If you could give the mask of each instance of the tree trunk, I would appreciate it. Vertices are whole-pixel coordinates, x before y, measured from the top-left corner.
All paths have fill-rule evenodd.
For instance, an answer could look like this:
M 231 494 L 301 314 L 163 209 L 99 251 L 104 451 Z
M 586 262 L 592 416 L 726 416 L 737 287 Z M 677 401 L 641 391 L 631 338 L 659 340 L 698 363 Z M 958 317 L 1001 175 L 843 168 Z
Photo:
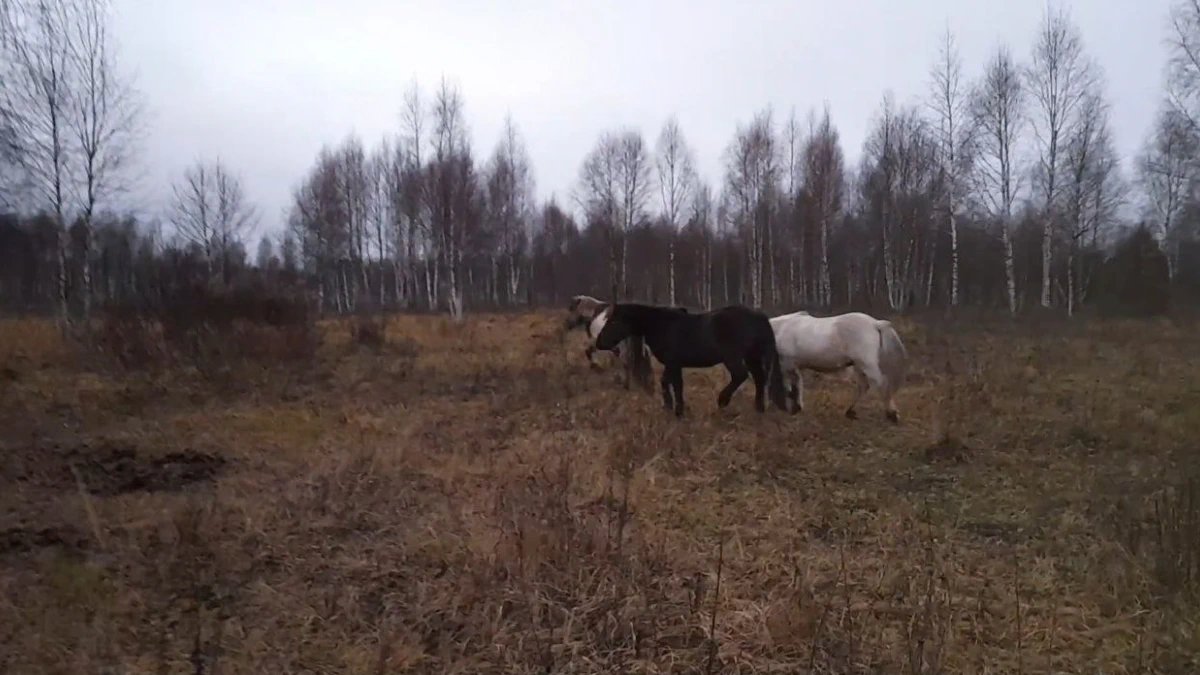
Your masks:
M 949 214 L 949 226 L 951 238 L 951 259 L 952 263 L 951 278 L 951 305 L 956 307 L 959 303 L 959 260 L 957 220 L 954 208 L 952 207 Z
M 1075 272 L 1074 268 L 1075 262 L 1075 242 L 1073 237 L 1068 248 L 1067 273 L 1067 313 L 1068 317 L 1073 317 L 1075 306 Z
M 829 263 L 828 256 L 828 238 L 829 234 L 828 221 L 827 217 L 822 216 L 820 227 L 820 271 L 819 288 L 820 302 L 823 307 L 828 307 L 832 304 L 831 291 L 831 284 Z
M 1051 214 L 1048 210 L 1043 230 L 1042 243 L 1042 276 L 1041 301 L 1041 306 L 1048 309 L 1051 305 L 1051 254 L 1052 232 L 1052 221 Z
M 668 288 L 669 304 L 674 307 L 677 303 L 676 298 L 675 261 L 675 243 L 673 235 L 668 242 Z
M 1011 315 L 1015 316 L 1017 312 L 1017 304 L 1013 249 L 1008 219 L 1002 222 L 1002 236 L 1004 251 L 1005 274 L 1009 309 Z

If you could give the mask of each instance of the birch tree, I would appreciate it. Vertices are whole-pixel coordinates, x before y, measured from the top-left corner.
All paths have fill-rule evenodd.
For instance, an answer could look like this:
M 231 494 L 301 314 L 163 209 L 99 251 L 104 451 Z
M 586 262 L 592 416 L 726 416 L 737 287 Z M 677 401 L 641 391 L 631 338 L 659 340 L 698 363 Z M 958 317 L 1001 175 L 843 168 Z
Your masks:
M 817 298 L 822 307 L 829 307 L 832 301 L 832 294 L 829 255 L 829 243 L 833 224 L 843 211 L 846 180 L 844 155 L 841 148 L 839 132 L 832 121 L 829 107 L 826 103 L 819 120 L 812 127 L 802 151 L 804 189 L 810 201 L 817 228 L 817 253 L 819 257 L 817 283 Z
M 76 88 L 72 102 L 74 109 L 68 117 L 79 160 L 79 200 L 80 222 L 83 228 L 82 297 L 83 317 L 89 316 L 92 291 L 90 253 L 93 230 L 92 224 L 97 207 L 124 191 L 130 163 L 137 148 L 143 118 L 140 96 L 129 78 L 119 70 L 110 30 L 107 0 L 74 0 L 75 8 L 69 41 L 71 61 Z
M 958 216 L 964 188 L 963 174 L 968 170 L 968 155 L 965 151 L 969 146 L 969 134 L 972 128 L 968 118 L 969 96 L 963 85 L 961 61 L 953 35 L 947 27 L 937 58 L 931 71 L 931 107 L 934 115 L 940 168 L 946 180 L 944 209 L 950 236 L 951 256 L 950 289 L 950 305 L 959 305 L 959 239 Z
M 663 219 L 668 229 L 668 288 L 669 304 L 677 305 L 676 280 L 676 242 L 681 219 L 687 207 L 693 204 L 696 182 L 693 153 L 688 145 L 676 118 L 672 116 L 665 124 L 657 140 L 655 167 Z
M 1154 127 L 1135 163 L 1136 177 L 1140 188 L 1142 213 L 1153 225 L 1167 252 L 1169 273 L 1173 279 L 1178 267 L 1179 241 L 1179 227 L 1185 207 L 1192 200 L 1197 182 L 1196 159 L 1200 151 L 1200 138 L 1183 112 L 1176 105 L 1167 105 L 1157 113 Z
M 1200 0 L 1176 0 L 1171 4 L 1170 15 L 1171 29 L 1168 37 L 1167 90 L 1168 105 L 1178 116 L 1178 120 L 1183 123 L 1194 133 L 1200 133 Z
M 17 112 L 13 107 L 16 102 L 13 97 L 5 93 L 0 95 L 0 208 L 7 210 L 15 210 L 22 198 L 24 190 L 22 185 L 23 179 L 20 167 L 22 156 L 22 144 L 18 126 Z M 0 0 L 0 56 L 4 57 L 8 67 L 0 65 L 0 92 L 10 92 L 19 80 L 11 62 L 11 49 L 16 38 L 16 27 L 12 22 L 14 15 L 11 8 L 12 0 Z
M 1011 232 L 1014 206 L 1023 187 L 1021 179 L 1025 172 L 1025 165 L 1020 156 L 1019 146 L 1026 123 L 1026 100 L 1020 73 L 1008 47 L 1001 45 L 987 63 L 981 81 L 973 88 L 971 104 L 972 122 L 976 127 L 975 137 L 978 152 L 971 176 L 974 197 L 981 210 L 997 223 L 1003 245 L 1004 266 L 1009 312 L 1015 315 L 1017 311 L 1016 283 Z
M 899 310 L 911 303 L 917 291 L 931 288 L 934 237 L 928 226 L 932 220 L 940 197 L 935 140 L 926 123 L 915 107 L 896 108 L 889 94 L 885 96 L 880 113 L 864 144 L 860 187 L 864 204 L 878 231 L 881 245 L 884 291 L 892 310 Z
M 430 227 L 423 148 L 427 133 L 426 112 L 418 83 L 413 81 L 405 93 L 401 115 L 402 129 L 398 152 L 398 173 L 397 208 L 404 221 L 400 229 L 404 237 L 404 257 L 408 265 L 406 275 L 413 300 L 417 294 L 417 286 L 423 281 L 426 299 L 430 308 L 438 306 L 438 266 L 433 264 L 434 256 L 433 239 Z M 419 259 L 425 259 L 423 273 L 418 268 Z
M 621 224 L 618 219 L 620 183 L 619 167 L 620 163 L 620 149 L 617 137 L 610 133 L 603 133 L 582 163 L 577 186 L 574 191 L 574 199 L 581 209 L 587 222 L 598 225 L 604 229 L 606 243 L 611 297 L 616 298 L 621 297 L 620 291 L 624 286 L 619 263 L 621 234 Z
M 645 216 L 652 193 L 652 165 L 644 138 L 640 132 L 630 129 L 623 132 L 617 137 L 617 181 L 621 232 L 621 262 L 622 298 L 630 298 L 631 290 L 628 285 L 628 273 L 627 266 L 629 237 L 635 227 Z
M 780 229 L 785 230 L 788 238 L 787 263 L 787 288 L 790 300 L 800 299 L 808 300 L 811 295 L 806 273 L 807 235 L 806 220 L 802 207 L 804 196 L 804 169 L 803 152 L 807 142 L 793 106 L 782 130 L 783 176 L 780 191 Z
M 1067 141 L 1065 149 L 1065 186 L 1067 226 L 1067 314 L 1072 317 L 1080 297 L 1077 289 L 1086 288 L 1086 283 L 1080 283 L 1083 272 L 1078 266 L 1080 245 L 1094 227 L 1098 227 L 1100 214 L 1094 211 L 1095 203 L 1092 198 L 1099 172 L 1107 168 L 1103 162 L 1107 144 L 1111 143 L 1108 122 L 1108 106 L 1099 90 L 1089 92 L 1079 108 L 1079 119 L 1073 134 Z
M 214 280 L 214 267 L 219 261 L 222 281 L 230 282 L 232 257 L 239 247 L 243 247 L 257 224 L 259 215 L 256 208 L 247 197 L 240 177 L 226 166 L 220 159 L 209 161 L 199 161 L 184 170 L 180 178 L 173 183 L 170 220 L 178 234 L 185 240 L 198 246 L 204 255 L 207 279 Z
M 34 203 L 53 214 L 57 232 L 56 279 L 59 320 L 65 324 L 69 320 L 67 296 L 68 250 L 68 224 L 72 218 L 71 204 L 73 189 L 74 148 L 71 135 L 71 118 L 78 91 L 72 40 L 76 19 L 73 5 L 49 0 L 11 0 L 4 5 L 6 82 L 1 95 L 21 145 L 21 170 L 34 195 Z
M 1027 87 L 1034 104 L 1033 134 L 1037 155 L 1034 184 L 1042 199 L 1043 214 L 1041 306 L 1049 307 L 1051 303 L 1051 266 L 1054 229 L 1061 210 L 1062 183 L 1060 176 L 1064 159 L 1064 148 L 1079 122 L 1080 109 L 1094 84 L 1094 67 L 1084 54 L 1082 36 L 1064 8 L 1045 12 L 1036 37 L 1031 61 L 1026 71 Z
M 689 220 L 701 236 L 702 241 L 699 253 L 700 276 L 698 298 L 706 310 L 711 309 L 713 304 L 712 276 L 713 272 L 713 241 L 714 237 L 713 218 L 714 201 L 711 188 L 708 183 L 697 179 L 689 207 Z
M 780 175 L 780 154 L 773 127 L 770 108 L 757 113 L 748 125 L 740 126 L 725 153 L 725 194 L 729 202 L 728 215 L 740 230 L 745 243 L 747 260 L 746 270 L 749 301 L 755 306 L 762 306 L 766 257 L 768 253 L 768 233 L 771 225 Z
M 443 79 L 432 104 L 432 151 L 426 171 L 428 184 L 426 195 L 430 210 L 432 231 L 437 242 L 442 265 L 445 271 L 449 314 L 458 321 L 464 317 L 464 256 L 468 233 L 478 224 L 478 185 L 468 132 L 463 111 L 463 101 L 460 91 Z
M 514 303 L 520 285 L 523 266 L 521 260 L 528 251 L 532 217 L 534 213 L 534 191 L 535 187 L 533 171 L 524 143 L 510 115 L 506 117 L 501 138 L 488 165 L 486 182 L 489 211 L 492 226 L 498 237 L 499 247 L 491 262 L 495 284 L 499 279 L 497 262 L 502 262 L 504 269 L 506 302 Z

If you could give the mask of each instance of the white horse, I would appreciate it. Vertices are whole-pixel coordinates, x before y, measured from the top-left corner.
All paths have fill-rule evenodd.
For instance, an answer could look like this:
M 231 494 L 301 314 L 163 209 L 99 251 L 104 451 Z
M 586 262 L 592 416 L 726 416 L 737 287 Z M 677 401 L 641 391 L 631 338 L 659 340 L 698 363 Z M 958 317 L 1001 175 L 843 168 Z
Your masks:
M 856 406 L 861 398 L 872 387 L 878 391 L 885 403 L 887 419 L 896 424 L 900 420 L 894 397 L 905 379 L 907 354 L 906 349 L 890 321 L 878 319 L 864 313 L 855 312 L 827 317 L 814 317 L 804 310 L 771 318 L 782 369 L 790 378 L 791 413 L 803 410 L 801 369 L 832 374 L 853 366 L 857 376 L 857 392 L 845 415 L 851 419 L 857 419 Z
M 568 308 L 568 315 L 564 324 L 566 330 L 582 327 L 586 330 L 589 340 L 585 351 L 585 355 L 592 369 L 599 370 L 600 366 L 594 361 L 594 353 L 599 350 L 595 345 L 595 340 L 604 327 L 609 315 L 605 310 L 613 304 L 585 295 L 576 295 L 571 298 Z M 649 363 L 648 359 L 636 360 L 634 354 L 635 349 L 642 350 L 644 355 L 646 350 L 643 340 L 639 337 L 630 337 L 620 342 L 610 350 L 621 361 L 624 372 L 624 387 L 629 388 L 631 377 L 636 378 L 645 387 L 650 387 L 649 374 L 644 365 Z

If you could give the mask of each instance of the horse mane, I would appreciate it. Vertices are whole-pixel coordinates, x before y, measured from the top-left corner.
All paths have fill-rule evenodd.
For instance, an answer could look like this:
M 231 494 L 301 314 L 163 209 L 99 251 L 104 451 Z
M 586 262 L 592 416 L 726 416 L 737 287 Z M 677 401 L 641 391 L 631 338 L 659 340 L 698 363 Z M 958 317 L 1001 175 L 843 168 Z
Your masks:
M 613 316 L 634 323 L 640 323 L 654 319 L 667 319 L 689 314 L 688 309 L 681 307 L 652 305 L 641 303 L 613 303 Z
M 585 295 L 574 295 L 571 299 L 568 309 L 569 312 L 583 314 L 594 315 L 597 310 L 609 304 L 591 296 Z
M 632 374 L 647 387 L 652 373 L 650 361 L 644 346 L 645 334 L 649 324 L 661 324 L 669 322 L 689 314 L 686 308 L 651 305 L 640 303 L 612 303 L 611 308 L 611 320 L 626 321 L 632 331 L 629 337 L 632 350 Z

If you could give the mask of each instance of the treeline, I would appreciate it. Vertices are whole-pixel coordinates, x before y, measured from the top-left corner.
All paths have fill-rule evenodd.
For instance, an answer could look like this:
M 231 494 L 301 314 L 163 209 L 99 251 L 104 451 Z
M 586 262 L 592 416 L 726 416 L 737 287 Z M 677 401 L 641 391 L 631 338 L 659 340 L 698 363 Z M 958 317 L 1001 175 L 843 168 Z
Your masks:
M 1200 214 L 1200 65 L 1200 7 L 1185 1 L 1173 9 L 1174 39 L 1161 112 L 1127 176 L 1113 144 L 1103 72 L 1087 53 L 1078 29 L 1064 11 L 1048 11 L 1040 24 L 1032 53 L 1022 59 L 1000 45 L 973 77 L 964 73 L 952 35 L 947 32 L 929 72 L 929 92 L 905 104 L 885 93 L 855 166 L 849 165 L 829 107 L 784 117 L 767 107 L 738 126 L 724 151 L 720 182 L 708 185 L 698 174 L 684 131 L 673 117 L 650 139 L 634 128 L 616 127 L 602 134 L 583 161 L 571 193 L 538 203 L 533 167 L 515 120 L 507 119 L 497 146 L 481 154 L 471 145 L 462 93 L 444 79 L 431 93 L 413 83 L 402 99 L 400 128 L 370 146 L 354 135 L 322 150 L 295 188 L 285 231 L 248 243 L 259 217 L 236 172 L 219 161 L 201 160 L 176 179 L 165 231 L 62 201 L 40 201 L 38 217 L 11 217 L 0 224 L 0 299 L 8 309 L 43 311 L 74 306 L 158 296 L 187 284 L 283 286 L 302 291 L 324 312 L 388 309 L 447 311 L 456 315 L 471 309 L 561 305 L 575 293 L 705 307 L 737 302 L 772 308 L 910 308 L 972 305 L 1014 312 L 1041 306 L 1072 314 L 1085 305 L 1158 307 L 1200 299 L 1195 228 Z M 13 142 L 6 157 L 19 170 L 38 148 Z M 24 120 L 18 100 L 7 97 L 7 120 Z

